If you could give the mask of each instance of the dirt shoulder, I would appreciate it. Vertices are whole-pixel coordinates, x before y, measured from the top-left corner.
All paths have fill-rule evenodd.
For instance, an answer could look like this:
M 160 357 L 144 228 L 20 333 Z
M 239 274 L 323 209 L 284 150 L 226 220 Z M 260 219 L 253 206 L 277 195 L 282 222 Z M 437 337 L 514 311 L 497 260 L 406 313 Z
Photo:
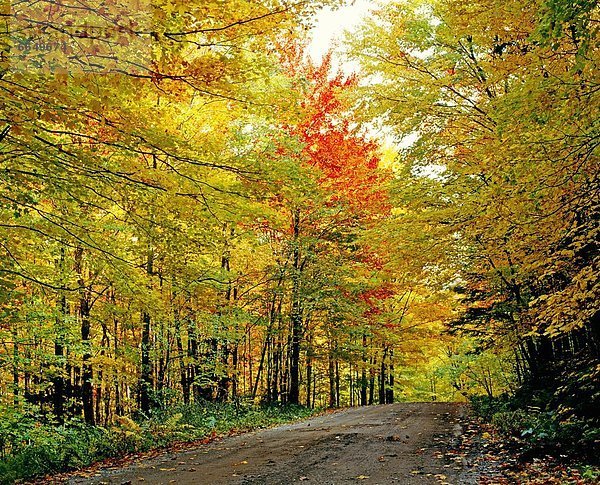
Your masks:
M 356 481 L 373 484 L 472 484 L 477 483 L 479 474 L 477 464 L 465 453 L 460 451 L 459 445 L 464 441 L 465 405 L 453 403 L 404 403 L 391 405 L 346 409 L 317 417 L 298 423 L 227 438 L 187 451 L 174 453 L 168 452 L 158 457 L 148 458 L 118 470 L 100 470 L 92 478 L 72 476 L 69 483 L 121 484 L 141 482 L 155 484 L 286 484 L 298 482 L 314 483 L 322 485 Z

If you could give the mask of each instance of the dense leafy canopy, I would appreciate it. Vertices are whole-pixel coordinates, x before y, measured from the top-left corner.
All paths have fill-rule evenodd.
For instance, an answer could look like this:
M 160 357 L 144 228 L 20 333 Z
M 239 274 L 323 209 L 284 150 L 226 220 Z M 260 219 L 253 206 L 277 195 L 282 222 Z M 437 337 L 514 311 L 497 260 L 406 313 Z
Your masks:
M 597 6 L 591 2 L 498 2 L 485 0 L 459 6 L 451 2 L 396 2 L 383 9 L 363 29 L 353 48 L 369 72 L 381 78 L 377 86 L 362 93 L 363 106 L 396 128 L 399 136 L 413 135 L 416 141 L 403 150 L 398 160 L 397 197 L 403 210 L 393 223 L 398 241 L 410 251 L 425 251 L 419 262 L 425 273 L 465 295 L 454 328 L 473 335 L 484 349 L 511 355 L 519 381 L 530 390 L 556 392 L 556 401 L 564 417 L 582 413 L 590 416 L 600 397 L 598 386 L 599 325 L 598 178 L 598 81 Z
M 303 32 L 317 8 L 340 3 L 238 0 L 223 2 L 75 2 L 41 1 L 2 5 L 0 41 L 0 406 L 2 415 L 62 423 L 81 418 L 89 424 L 113 425 L 127 415 L 145 419 L 174 404 L 235 401 L 339 406 L 393 402 L 398 399 L 464 399 L 476 394 L 547 393 L 562 419 L 593 416 L 599 402 L 600 338 L 598 127 L 598 11 L 596 2 L 479 0 L 462 4 L 446 0 L 409 0 L 385 3 L 349 38 L 349 54 L 363 65 L 359 75 L 336 71 L 331 52 L 320 61 L 307 59 Z M 390 148 L 371 134 L 375 125 L 384 125 L 402 148 Z M 0 455 L 14 453 L 20 441 L 0 438 Z

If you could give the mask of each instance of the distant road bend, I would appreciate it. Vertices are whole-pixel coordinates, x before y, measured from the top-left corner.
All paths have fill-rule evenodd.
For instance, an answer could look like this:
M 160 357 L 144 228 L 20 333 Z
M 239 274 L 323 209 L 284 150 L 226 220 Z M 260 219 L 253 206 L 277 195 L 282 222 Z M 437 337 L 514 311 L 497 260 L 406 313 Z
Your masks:
M 314 418 L 298 423 L 227 438 L 189 451 L 165 454 L 159 457 L 149 458 L 119 470 L 104 470 L 92 478 L 72 477 L 69 483 L 122 484 L 136 483 L 153 484 L 280 484 L 301 483 L 322 485 L 355 482 L 369 484 L 477 484 L 477 473 L 460 454 L 446 452 L 456 444 L 462 432 L 460 421 L 465 414 L 465 405 L 454 403 L 404 403 L 397 404 L 346 409 Z

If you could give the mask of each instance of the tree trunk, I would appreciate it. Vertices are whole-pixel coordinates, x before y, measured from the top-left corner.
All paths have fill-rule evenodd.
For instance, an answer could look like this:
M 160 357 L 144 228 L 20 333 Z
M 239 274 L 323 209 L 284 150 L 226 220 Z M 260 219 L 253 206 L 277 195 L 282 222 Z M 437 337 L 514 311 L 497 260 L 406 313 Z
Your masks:
M 366 333 L 363 333 L 362 339 L 363 353 L 361 373 L 361 378 L 360 380 L 361 384 L 360 391 L 360 406 L 367 406 L 367 391 L 368 387 L 367 376 L 367 338 Z
M 118 416 L 122 416 L 124 413 L 124 409 L 122 404 L 121 393 L 121 385 L 120 380 L 118 374 L 115 377 L 114 390 L 115 388 L 115 412 Z M 119 324 L 118 319 L 115 317 L 113 321 L 113 356 L 116 360 L 119 355 L 118 341 L 118 336 Z M 115 295 L 114 288 L 111 292 L 111 300 L 114 306 L 116 300 Z
M 223 334 L 221 345 L 220 355 L 214 356 L 220 358 L 222 370 L 221 374 L 218 378 L 216 400 L 220 402 L 225 402 L 228 398 L 231 379 L 229 364 L 229 358 L 231 354 L 230 338 L 229 334 L 230 330 L 228 309 L 230 309 L 232 297 L 232 282 L 228 276 L 228 282 L 224 293 L 222 302 L 219 303 L 219 315 L 220 329 Z M 221 258 L 221 269 L 229 275 L 231 270 L 230 265 L 230 248 L 229 237 L 234 237 L 234 228 L 229 229 L 229 231 L 226 223 L 223 230 L 224 234 L 224 246 Z M 217 380 L 216 374 L 214 379 Z
M 374 402 L 375 388 L 376 363 L 376 357 L 373 355 L 370 360 L 370 367 L 369 371 L 370 375 L 369 390 L 369 397 L 368 404 L 373 406 Z
M 389 355 L 388 380 L 388 382 L 385 391 L 385 395 L 386 397 L 385 402 L 388 404 L 392 404 L 394 401 L 394 378 L 395 380 L 394 371 L 393 354 L 393 350 L 389 350 Z
M 386 365 L 386 359 L 388 350 L 386 346 L 384 349 L 380 368 L 379 383 L 379 404 L 386 404 L 386 394 L 385 389 L 387 380 Z
M 302 332 L 302 308 L 300 290 L 300 274 L 301 270 L 300 259 L 299 237 L 300 233 L 300 212 L 297 208 L 293 215 L 293 263 L 292 286 L 292 301 L 291 324 L 292 328 L 291 343 L 290 382 L 290 387 L 288 399 L 289 403 L 294 404 L 299 404 L 299 394 L 300 344 Z
M 257 394 L 259 384 L 263 371 L 265 357 L 267 353 L 270 340 L 270 328 L 267 328 L 267 332 L 264 343 L 262 347 L 261 355 L 255 381 L 252 390 L 252 399 L 256 399 L 255 398 Z M 270 394 L 269 387 L 270 385 L 268 377 L 267 379 L 267 391 L 269 401 L 270 399 Z
M 189 382 L 187 378 L 187 369 L 184 360 L 184 354 L 181 333 L 181 322 L 180 317 L 177 312 L 174 317 L 175 321 L 175 337 L 178 355 L 180 382 L 182 389 L 183 398 L 184 404 L 189 404 L 190 400 L 190 389 Z
M 333 352 L 333 348 L 330 348 L 329 357 L 328 367 L 329 389 L 329 408 L 335 408 L 337 399 L 336 398 L 335 375 L 335 366 Z
M 237 400 L 238 396 L 238 367 L 239 349 L 237 341 L 233 347 L 232 352 L 232 371 L 233 369 L 231 384 L 231 397 L 233 401 Z
M 152 365 L 150 357 L 151 345 L 150 333 L 151 331 L 151 317 L 149 312 L 146 308 L 142 313 L 141 359 L 141 373 L 139 385 L 140 405 L 140 410 L 145 414 L 149 414 L 151 407 L 151 392 L 153 388 L 152 369 Z M 153 273 L 153 250 L 148 247 L 146 265 L 146 273 L 149 279 Z
M 56 326 L 54 348 L 54 353 L 56 361 L 57 374 L 53 379 L 53 412 L 59 424 L 63 424 L 64 418 L 65 385 L 64 366 L 64 326 L 68 311 L 66 297 L 64 294 L 59 297 L 59 314 L 56 319 Z
M 312 372 L 312 361 L 310 357 L 309 357 L 307 361 L 306 374 L 306 406 L 307 408 L 311 408 L 311 394 Z
M 335 376 L 336 398 L 336 407 L 340 407 L 340 369 L 339 362 L 336 357 L 335 364 Z
M 17 323 L 13 322 L 11 326 L 11 334 L 13 341 L 13 358 L 12 367 L 13 389 L 13 403 L 16 409 L 19 404 L 19 368 L 18 364 L 19 360 L 18 332 Z M 61 405 L 62 408 L 62 402 Z
M 90 315 L 91 305 L 91 296 L 90 289 L 86 287 L 83 272 L 83 247 L 77 247 L 75 251 L 75 270 L 78 276 L 78 282 L 80 295 L 78 312 L 81 326 L 81 338 L 84 351 L 82 358 L 81 379 L 81 391 L 84 419 L 87 424 L 95 424 L 95 415 L 93 393 L 93 371 L 89 362 L 91 358 L 91 343 L 90 339 L 91 327 Z

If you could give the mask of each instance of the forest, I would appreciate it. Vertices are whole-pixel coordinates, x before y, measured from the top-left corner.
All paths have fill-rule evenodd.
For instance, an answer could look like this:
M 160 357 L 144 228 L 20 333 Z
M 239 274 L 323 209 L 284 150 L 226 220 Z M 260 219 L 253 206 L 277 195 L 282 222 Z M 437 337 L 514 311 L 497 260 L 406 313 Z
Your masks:
M 600 179 L 600 72 L 598 4 L 592 0 L 396 0 L 375 4 L 373 14 L 319 61 L 307 56 L 308 34 L 316 11 L 346 3 L 340 0 L 134 0 L 2 2 L 0 45 L 0 476 L 14 479 L 80 466 L 99 458 L 150 446 L 135 440 L 143 429 L 155 444 L 196 437 L 187 416 L 214 410 L 283 413 L 408 401 L 474 401 L 503 427 L 502 415 L 530 423 L 520 410 L 532 409 L 550 423 L 543 432 L 597 451 L 600 440 Z M 101 433 L 111 433 L 113 446 L 86 457 L 60 454 L 50 443 L 102 442 Z M 361 67 L 351 75 L 339 66 L 340 54 Z

